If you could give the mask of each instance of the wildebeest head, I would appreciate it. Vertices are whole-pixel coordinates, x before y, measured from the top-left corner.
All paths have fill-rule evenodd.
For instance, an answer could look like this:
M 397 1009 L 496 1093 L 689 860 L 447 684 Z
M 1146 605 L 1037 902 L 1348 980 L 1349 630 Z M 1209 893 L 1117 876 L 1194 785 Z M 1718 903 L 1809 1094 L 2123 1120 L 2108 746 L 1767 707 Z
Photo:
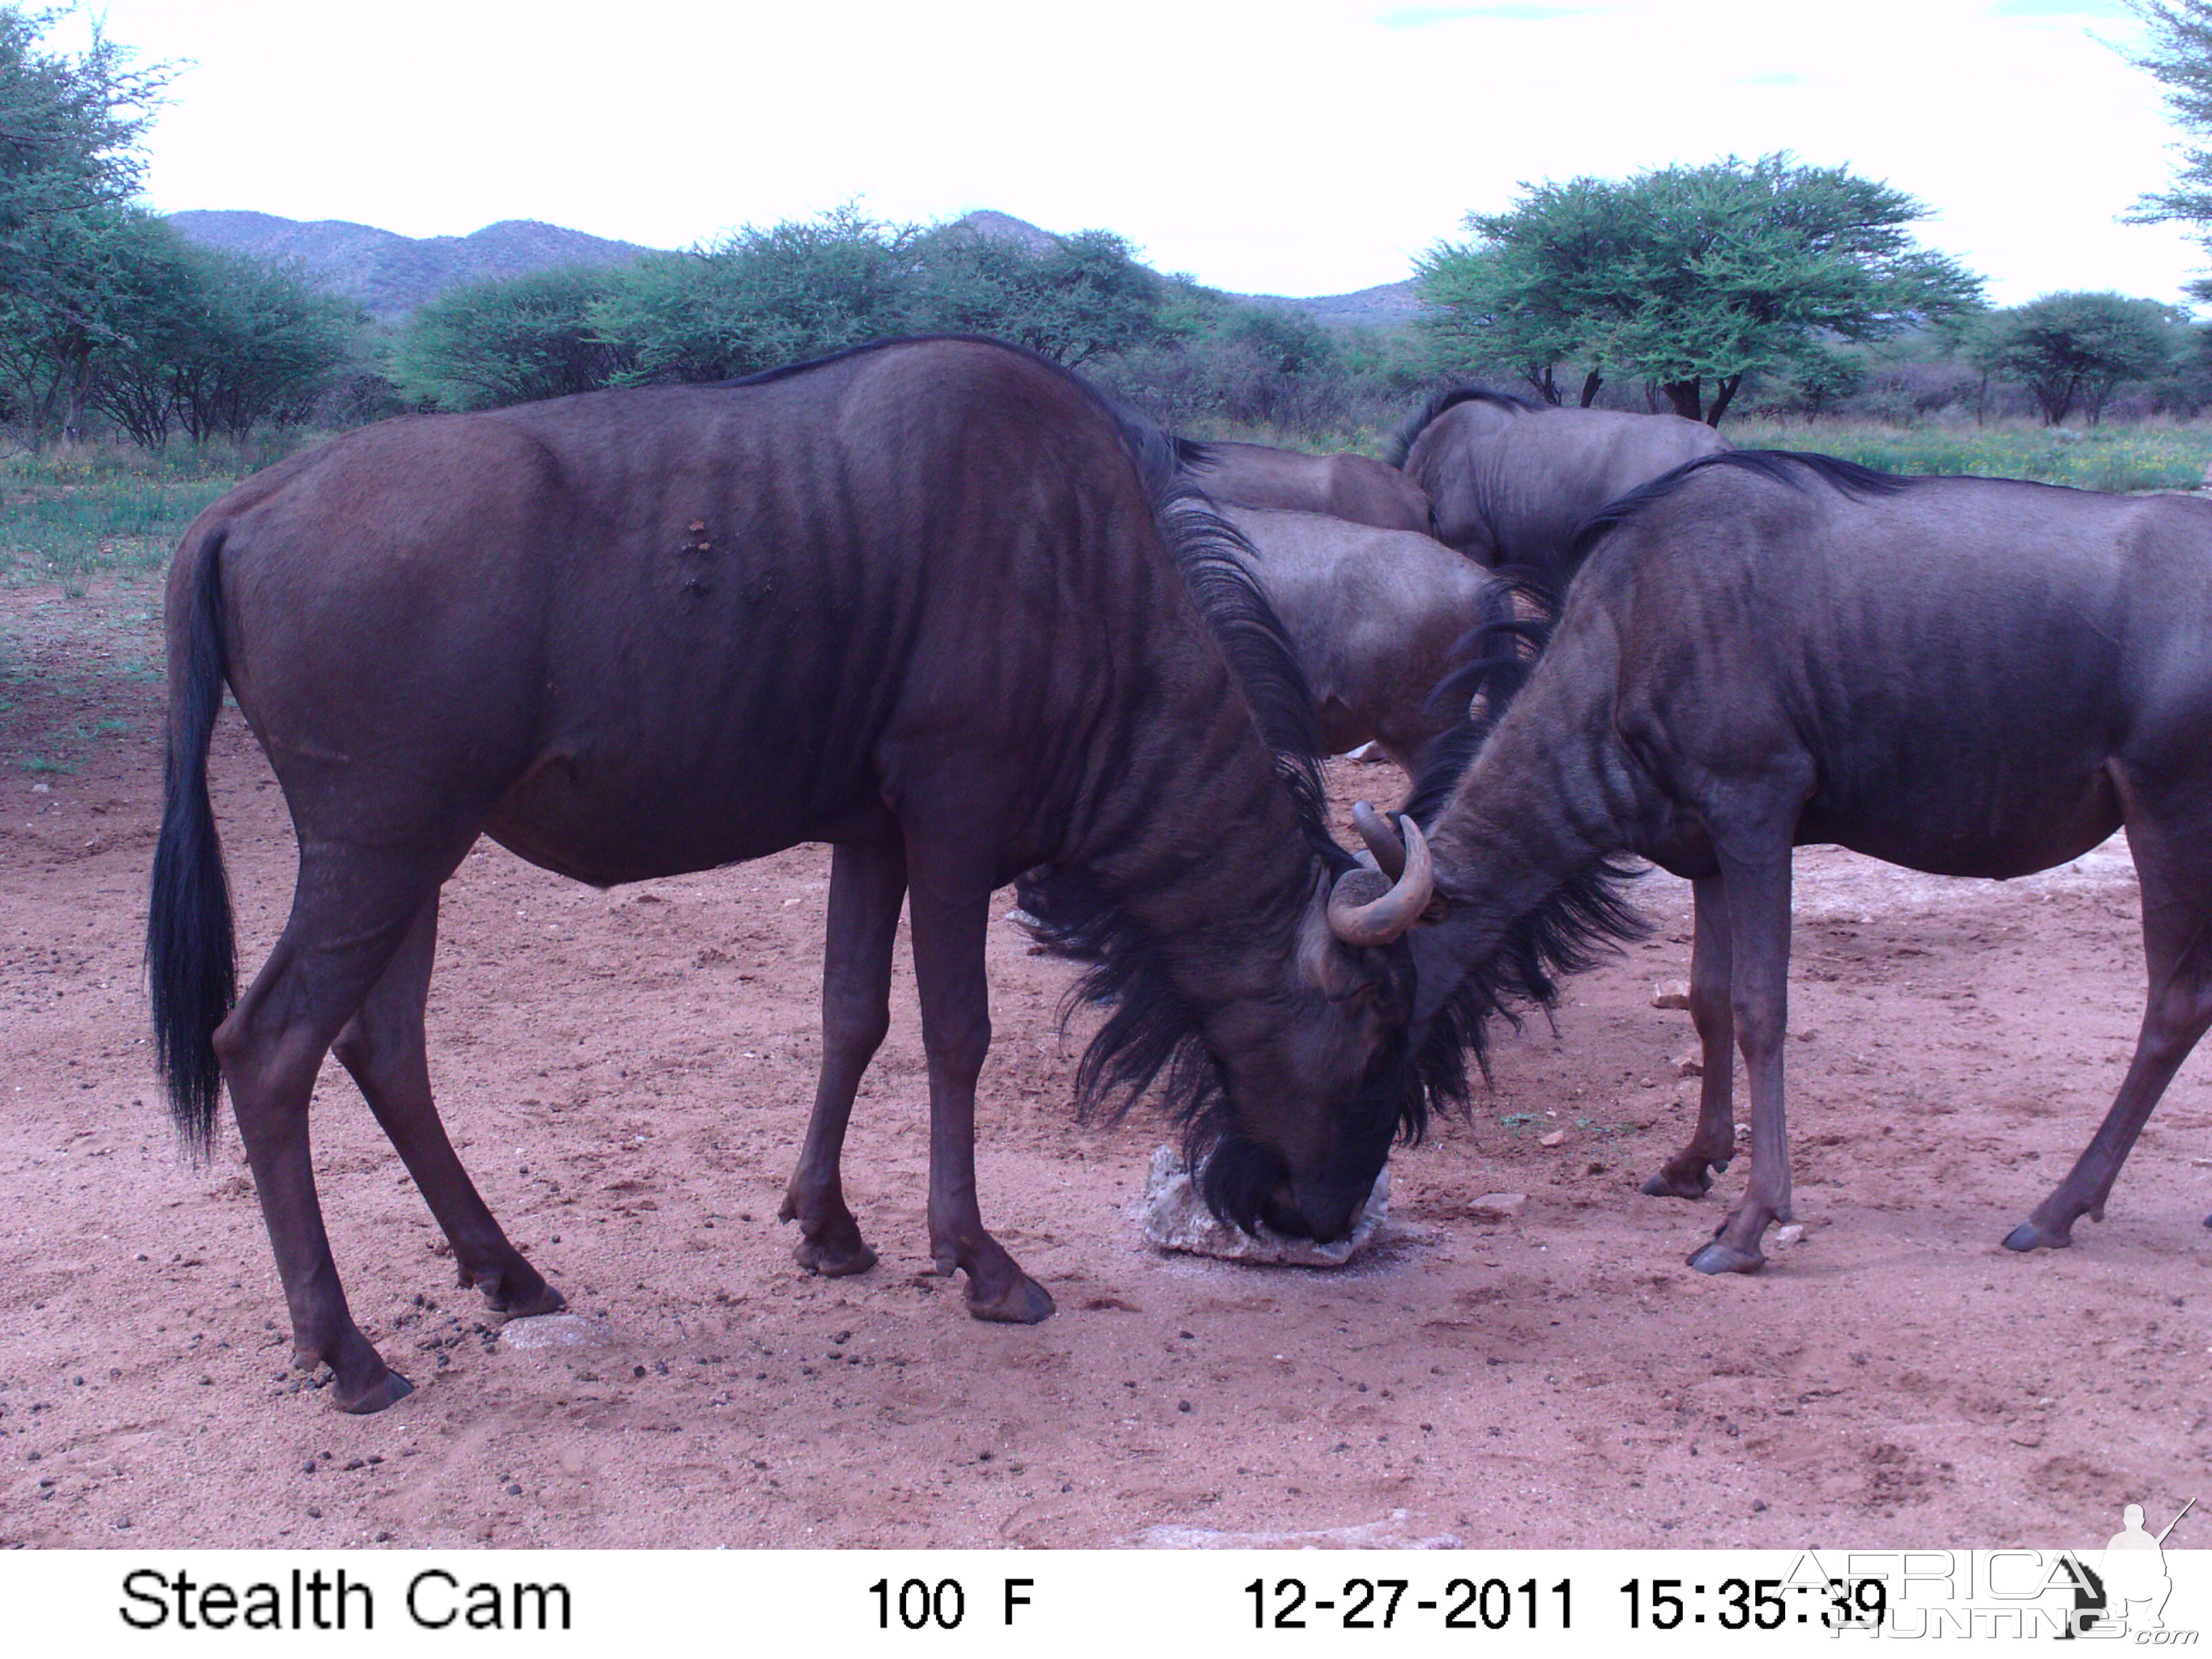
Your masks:
M 1200 1176 L 1200 1190 L 1212 1210 L 1248 1227 L 1256 1219 L 1280 1235 L 1330 1240 L 1348 1233 L 1381 1172 L 1401 1127 L 1415 1133 L 1425 1120 L 1426 1092 L 1410 1060 L 1414 988 L 1412 957 L 1401 938 L 1427 907 L 1434 882 L 1428 852 L 1418 826 L 1409 826 L 1407 849 L 1363 803 L 1363 832 L 1386 836 L 1396 856 L 1376 849 L 1383 868 L 1370 863 L 1323 882 L 1300 930 L 1295 985 L 1281 1005 L 1247 1004 L 1218 1024 L 1225 1083 L 1226 1124 Z
M 1413 1053 L 1413 968 L 1404 935 L 1428 905 L 1433 874 L 1421 831 L 1409 823 L 1403 853 L 1389 830 L 1369 861 L 1345 870 L 1326 862 L 1295 925 L 1296 950 L 1268 962 L 1232 947 L 1211 963 L 1192 960 L 1184 941 L 1172 956 L 1124 912 L 1101 906 L 1070 938 L 1100 955 L 1076 994 L 1115 1005 L 1082 1063 L 1079 1097 L 1117 1112 L 1152 1091 L 1184 1128 L 1186 1150 L 1206 1204 L 1221 1218 L 1249 1230 L 1260 1224 L 1283 1236 L 1339 1238 L 1350 1230 L 1400 1133 L 1419 1137 L 1437 1079 Z

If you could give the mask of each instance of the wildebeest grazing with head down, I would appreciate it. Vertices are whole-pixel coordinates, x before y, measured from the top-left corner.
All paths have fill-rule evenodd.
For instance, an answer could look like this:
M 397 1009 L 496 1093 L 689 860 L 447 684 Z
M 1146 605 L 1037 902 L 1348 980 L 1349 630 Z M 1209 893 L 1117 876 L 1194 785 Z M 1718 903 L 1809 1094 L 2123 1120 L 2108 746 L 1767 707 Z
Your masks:
M 1423 534 L 1355 524 L 1316 514 L 1224 507 L 1221 511 L 1250 545 L 1245 561 L 1284 626 L 1311 694 L 1324 749 L 1337 753 L 1372 740 L 1393 761 L 1411 773 L 1425 746 L 1463 718 L 1433 694 L 1459 662 L 1466 640 L 1487 624 L 1512 619 L 1511 585 Z
M 1395 466 L 1352 453 L 1313 455 L 1265 446 L 1235 441 L 1181 440 L 1178 447 L 1184 467 L 1208 497 L 1218 502 L 1255 508 L 1312 513 L 1384 529 L 1428 533 L 1432 522 L 1428 496 Z
M 1695 1198 L 1733 1154 L 1731 1042 L 1741 1046 L 1750 1087 L 1752 1167 L 1746 1196 L 1691 1262 L 1709 1272 L 1757 1268 L 1764 1229 L 1791 1210 L 1783 1081 L 1792 845 L 1826 842 L 1930 873 L 2004 878 L 2074 860 L 2124 824 L 2141 883 L 2149 997 L 2135 1056 L 2105 1121 L 2070 1172 L 2005 1242 L 2014 1249 L 2065 1245 L 2083 1212 L 2100 1218 L 2116 1174 L 2167 1082 L 2212 1019 L 2212 506 L 2173 497 L 2125 498 L 2002 480 L 1894 477 L 1822 458 L 1741 451 L 1694 463 L 1612 506 L 1591 526 L 1589 555 L 1547 648 L 1439 811 L 1427 792 L 1437 895 L 1449 917 L 1415 934 L 1419 1019 L 1547 894 L 1620 852 L 1643 855 L 1695 884 L 1692 1009 L 1705 1055 L 1695 1136 L 1644 1190 Z
M 1673 415 L 1645 415 L 1590 409 L 1554 409 L 1515 394 L 1470 384 L 1439 393 L 1399 432 L 1391 459 L 1432 502 L 1436 538 L 1483 564 L 1524 568 L 1555 592 L 1563 591 L 1573 573 L 1572 549 L 1577 531 L 1598 509 L 1638 486 L 1696 458 L 1730 448 L 1711 427 Z
M 944 339 L 881 344 L 729 386 L 603 392 L 476 415 L 403 418 L 346 435 L 245 482 L 194 522 L 169 575 L 169 766 L 148 937 L 158 1048 L 180 1126 L 204 1146 L 226 1081 L 275 1249 L 301 1362 L 328 1362 L 341 1407 L 374 1411 L 408 1391 L 350 1319 L 320 1218 L 307 1138 L 309 1096 L 322 1057 L 334 1044 L 450 1238 L 460 1276 L 511 1313 L 549 1310 L 562 1300 L 503 1235 L 459 1164 L 431 1102 L 422 1031 L 441 887 L 481 834 L 550 869 L 601 886 L 711 868 L 811 840 L 835 843 L 823 981 L 823 1060 L 812 1115 L 786 1204 L 804 1264 L 831 1274 L 873 1263 L 841 1191 L 839 1149 L 860 1076 L 885 1031 L 895 925 L 908 902 L 931 1093 L 929 1243 L 940 1271 L 964 1270 L 977 1317 L 1032 1322 L 1053 1304 L 983 1227 L 974 1188 L 973 1094 L 990 1036 L 982 948 L 993 889 L 1041 860 L 1079 872 L 1104 901 L 1101 981 L 1121 994 L 1079 1073 L 1084 1099 L 1121 1105 L 1157 1082 L 1207 1158 L 1208 1199 L 1235 1219 L 1330 1237 L 1346 1230 L 1401 1127 L 1418 1130 L 1431 1089 L 1456 1087 L 1456 1055 L 1411 1052 L 1405 928 L 1426 900 L 1425 866 L 1393 887 L 1328 841 L 1311 763 L 1279 753 L 1309 714 L 1276 625 L 1201 512 L 1171 499 L 1172 453 L 1054 365 L 988 341 Z M 230 912 L 205 778 L 210 737 L 226 680 L 275 769 L 296 827 L 301 863 L 290 917 L 268 961 L 235 1006 Z

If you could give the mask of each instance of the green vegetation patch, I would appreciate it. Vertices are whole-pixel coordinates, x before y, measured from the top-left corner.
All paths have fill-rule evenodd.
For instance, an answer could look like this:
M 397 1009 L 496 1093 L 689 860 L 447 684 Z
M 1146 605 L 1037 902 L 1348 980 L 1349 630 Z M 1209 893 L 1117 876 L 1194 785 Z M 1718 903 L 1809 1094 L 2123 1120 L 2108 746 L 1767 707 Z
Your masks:
M 1747 422 L 1730 428 L 1726 434 L 1740 447 L 1765 447 L 1822 453 L 1882 470 L 1906 474 L 2021 478 L 2099 490 L 2197 489 L 2203 487 L 2212 459 L 2212 433 L 2165 428 L 2112 428 L 2086 430 L 1996 428 L 1966 428 L 1779 425 Z
M 21 467 L 0 468 L 0 585 L 10 587 L 55 583 L 73 597 L 82 597 L 89 580 L 102 574 L 135 582 L 162 570 L 185 527 L 198 514 L 231 487 L 228 477 L 167 479 L 119 471 L 92 475 L 82 483 L 56 483 L 23 478 Z

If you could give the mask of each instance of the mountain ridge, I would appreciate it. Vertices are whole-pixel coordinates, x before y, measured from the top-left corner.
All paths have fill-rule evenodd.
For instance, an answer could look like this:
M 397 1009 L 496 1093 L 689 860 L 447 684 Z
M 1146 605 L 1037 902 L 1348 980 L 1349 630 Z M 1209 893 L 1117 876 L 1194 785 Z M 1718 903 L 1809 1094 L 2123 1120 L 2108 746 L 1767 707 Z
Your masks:
M 561 266 L 621 264 L 663 250 L 605 238 L 535 220 L 501 220 L 465 235 L 416 238 L 344 220 L 299 221 L 249 210 L 191 210 L 167 215 L 167 222 L 191 241 L 267 259 L 296 259 L 325 290 L 356 299 L 378 319 L 392 323 L 447 289 L 471 283 L 519 276 Z M 1422 310 L 1410 278 L 1345 294 L 1304 297 L 1232 293 L 1237 301 L 1304 310 L 1326 326 L 1395 325 L 1417 318 Z M 993 210 L 978 210 L 954 222 L 977 234 L 1014 241 L 1034 252 L 1051 244 L 1052 234 L 1023 219 Z

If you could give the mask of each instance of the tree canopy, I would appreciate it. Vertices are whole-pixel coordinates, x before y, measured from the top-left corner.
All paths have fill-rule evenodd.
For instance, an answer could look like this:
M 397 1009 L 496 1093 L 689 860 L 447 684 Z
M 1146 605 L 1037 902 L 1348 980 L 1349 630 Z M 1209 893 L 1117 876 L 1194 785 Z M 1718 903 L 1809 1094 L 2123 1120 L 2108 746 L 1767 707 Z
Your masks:
M 1655 383 L 1677 413 L 1717 424 L 1749 373 L 1802 368 L 1831 341 L 1868 341 L 1978 306 L 1980 282 L 1948 257 L 1918 246 L 1905 228 L 1928 211 L 1910 196 L 1842 168 L 1800 166 L 1781 154 L 1653 170 L 1620 182 L 1585 177 L 1523 186 L 1521 202 L 1504 214 L 1468 216 L 1470 242 L 1439 244 L 1419 260 L 1418 276 L 1432 336 L 1443 355 L 1510 360 L 1550 401 L 1561 400 L 1555 374 L 1565 364 L 1584 368 L 1581 402 L 1589 404 L 1607 375 L 1629 375 Z
M 1965 337 L 1966 355 L 1981 371 L 2025 383 L 2035 396 L 2048 425 L 2060 424 L 2078 404 L 2094 425 L 2100 420 L 2105 404 L 2120 386 L 2154 376 L 2173 359 L 2185 319 L 2178 310 L 2152 300 L 2130 298 L 2112 292 L 2065 292 L 2046 295 L 2024 305 L 1978 318 Z
M 190 246 L 137 199 L 145 161 L 140 146 L 170 72 L 165 64 L 140 70 L 95 27 L 82 56 L 43 52 L 39 41 L 62 14 L 0 5 L 0 391 L 29 439 L 79 431 L 89 410 L 102 412 L 141 443 L 157 444 L 179 422 L 196 438 L 217 431 L 240 435 L 257 421 L 300 419 L 343 358 L 358 307 L 318 294 L 298 270 Z
M 631 355 L 599 337 L 592 311 L 614 295 L 620 276 L 605 266 L 562 268 L 514 278 L 475 283 L 449 290 L 416 310 L 392 351 L 392 370 L 402 396 L 410 401 L 453 410 L 483 409 L 599 389 L 631 368 Z
M 2168 112 L 2177 125 L 2197 142 L 2183 146 L 2171 188 L 2143 194 L 2128 217 L 2133 222 L 2181 222 L 2195 226 L 2200 240 L 2212 249 L 2212 0 L 2130 0 L 2130 8 L 2145 26 L 2148 43 L 2143 53 L 2130 60 L 2163 83 Z M 2198 283 L 2199 297 L 2212 297 L 2212 283 Z
M 477 408 L 617 384 L 698 383 L 732 378 L 886 337 L 918 332 L 973 332 L 1013 341 L 1073 367 L 1160 338 L 1166 284 L 1139 264 L 1127 241 L 1103 230 L 1047 238 L 1036 246 L 962 222 L 930 228 L 878 222 L 849 204 L 809 219 L 743 228 L 694 251 L 650 257 L 632 267 L 558 272 L 456 289 L 415 313 L 394 356 L 403 389 L 410 398 L 450 408 Z

